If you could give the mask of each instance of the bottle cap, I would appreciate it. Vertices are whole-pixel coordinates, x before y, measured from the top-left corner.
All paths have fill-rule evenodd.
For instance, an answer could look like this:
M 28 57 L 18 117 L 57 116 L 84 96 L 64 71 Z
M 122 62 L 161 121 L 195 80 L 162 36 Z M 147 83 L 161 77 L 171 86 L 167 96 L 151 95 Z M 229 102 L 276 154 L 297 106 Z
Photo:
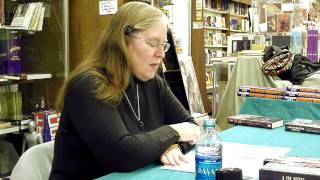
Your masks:
M 210 127 L 215 127 L 215 120 L 213 119 L 206 119 L 205 121 L 204 119 L 203 127 L 207 128 Z
M 242 170 L 238 168 L 224 168 L 222 169 L 218 169 L 216 172 L 216 180 L 241 180 L 243 179 L 242 174 Z

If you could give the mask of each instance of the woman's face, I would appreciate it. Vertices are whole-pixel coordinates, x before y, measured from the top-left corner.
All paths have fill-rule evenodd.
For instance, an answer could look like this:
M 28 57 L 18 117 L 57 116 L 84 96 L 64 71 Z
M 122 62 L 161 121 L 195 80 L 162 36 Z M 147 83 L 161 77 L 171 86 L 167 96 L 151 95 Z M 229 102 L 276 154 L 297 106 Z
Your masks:
M 145 81 L 152 79 L 155 75 L 165 55 L 164 49 L 164 45 L 167 40 L 167 28 L 165 23 L 161 23 L 150 28 L 142 32 L 130 35 L 131 40 L 128 46 L 128 52 L 130 57 L 132 70 L 133 75 L 140 80 Z M 157 44 L 160 43 L 161 45 L 157 47 L 153 47 L 149 44 Z

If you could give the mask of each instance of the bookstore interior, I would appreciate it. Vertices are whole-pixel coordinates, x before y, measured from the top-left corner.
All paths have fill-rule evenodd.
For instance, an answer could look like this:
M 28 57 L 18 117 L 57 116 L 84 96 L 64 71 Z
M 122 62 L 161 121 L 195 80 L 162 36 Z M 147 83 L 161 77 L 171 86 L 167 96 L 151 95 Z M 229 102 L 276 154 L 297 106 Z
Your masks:
M 213 120 L 215 128 L 222 142 L 222 164 L 219 169 L 212 169 L 216 179 L 228 179 L 233 172 L 240 169 L 243 179 L 277 180 L 288 179 L 311 180 L 320 179 L 320 136 L 320 4 L 320 0 L 139 0 L 161 10 L 168 18 L 168 27 L 167 40 L 170 45 L 158 73 L 167 83 L 173 93 L 183 106 L 194 118 L 200 127 L 205 126 L 206 119 Z M 60 112 L 54 109 L 58 91 L 77 64 L 84 59 L 95 46 L 93 45 L 119 8 L 130 0 L 94 0 L 89 4 L 84 0 L 0 0 L 0 179 L 34 179 L 21 176 L 21 172 L 41 172 L 41 179 L 48 179 L 52 163 L 55 134 L 59 126 Z M 128 173 L 111 173 L 98 179 L 201 179 L 196 168 L 195 154 L 187 153 L 189 164 L 176 167 L 165 166 L 156 163 Z M 31 150 L 45 144 L 45 153 L 38 152 L 36 157 L 31 155 Z M 37 166 L 43 166 L 40 171 Z

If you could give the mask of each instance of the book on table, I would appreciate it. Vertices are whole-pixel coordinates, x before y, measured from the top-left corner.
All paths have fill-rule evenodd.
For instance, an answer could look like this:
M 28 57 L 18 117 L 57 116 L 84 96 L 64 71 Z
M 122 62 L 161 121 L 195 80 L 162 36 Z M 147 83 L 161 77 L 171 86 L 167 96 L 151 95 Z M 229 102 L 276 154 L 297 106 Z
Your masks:
M 309 133 L 313 133 L 320 134 L 320 120 L 316 120 L 304 119 L 297 118 L 290 121 L 285 124 L 285 130 L 288 131 L 300 132 Z
M 279 127 L 283 125 L 283 121 L 282 119 L 264 116 L 255 115 L 245 114 L 239 114 L 237 115 L 228 117 L 228 123 L 231 124 L 240 125 L 257 127 L 273 129 L 274 128 Z
M 280 157 L 276 158 L 266 158 L 264 161 L 264 165 L 259 171 L 259 180 L 267 180 L 278 179 L 282 180 L 283 179 L 288 180 L 319 180 L 320 178 L 320 159 L 316 158 L 291 157 Z

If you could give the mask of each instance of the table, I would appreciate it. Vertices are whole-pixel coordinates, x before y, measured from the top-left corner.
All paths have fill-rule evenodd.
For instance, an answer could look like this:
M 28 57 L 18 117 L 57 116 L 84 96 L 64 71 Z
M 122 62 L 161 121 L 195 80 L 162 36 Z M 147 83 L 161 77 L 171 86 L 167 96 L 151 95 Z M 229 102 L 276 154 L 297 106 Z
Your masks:
M 286 155 L 291 156 L 296 156 L 309 157 L 320 158 L 320 151 L 319 153 L 320 145 L 320 135 L 285 131 L 283 126 L 279 128 L 273 129 L 267 129 L 251 127 L 241 126 L 236 126 L 220 133 L 222 141 L 256 145 L 262 145 L 278 147 L 287 147 L 293 149 Z M 187 180 L 194 180 L 196 174 L 190 173 L 173 171 L 161 169 L 159 164 L 153 164 L 148 166 L 129 173 L 113 173 L 102 177 L 97 180 L 115 179 L 136 180 L 138 179 L 141 180 L 145 179 L 150 180 L 176 180 L 180 179 Z

